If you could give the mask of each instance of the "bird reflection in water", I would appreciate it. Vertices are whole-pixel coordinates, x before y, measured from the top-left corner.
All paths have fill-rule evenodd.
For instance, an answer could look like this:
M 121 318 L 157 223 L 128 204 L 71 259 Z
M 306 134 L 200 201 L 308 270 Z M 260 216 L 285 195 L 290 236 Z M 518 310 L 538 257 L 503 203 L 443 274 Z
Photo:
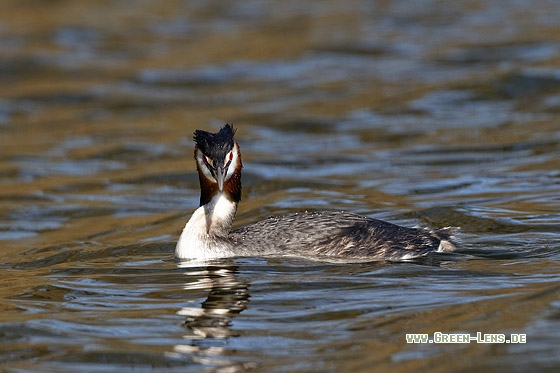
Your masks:
M 195 362 L 216 367 L 227 368 L 227 372 L 248 368 L 248 364 L 228 359 L 228 355 L 232 355 L 233 351 L 226 348 L 229 338 L 239 336 L 231 327 L 233 319 L 247 308 L 250 296 L 248 290 L 250 284 L 240 281 L 236 275 L 238 267 L 230 260 L 209 264 L 198 261 L 181 262 L 177 265 L 186 270 L 187 281 L 184 286 L 185 290 L 191 291 L 208 290 L 208 295 L 199 307 L 184 307 L 176 313 L 186 317 L 184 326 L 189 333 L 184 336 L 185 344 L 175 345 L 173 350 L 177 353 L 190 355 Z

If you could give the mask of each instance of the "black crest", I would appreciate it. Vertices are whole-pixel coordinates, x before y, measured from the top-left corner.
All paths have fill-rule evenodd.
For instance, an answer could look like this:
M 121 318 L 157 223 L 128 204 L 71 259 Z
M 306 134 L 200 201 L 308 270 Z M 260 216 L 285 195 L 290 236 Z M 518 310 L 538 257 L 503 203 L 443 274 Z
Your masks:
M 213 159 L 223 159 L 228 151 L 232 149 L 234 145 L 234 138 L 235 130 L 232 125 L 226 124 L 216 133 L 212 133 L 200 130 L 196 130 L 194 133 L 194 140 L 198 146 L 202 153 Z

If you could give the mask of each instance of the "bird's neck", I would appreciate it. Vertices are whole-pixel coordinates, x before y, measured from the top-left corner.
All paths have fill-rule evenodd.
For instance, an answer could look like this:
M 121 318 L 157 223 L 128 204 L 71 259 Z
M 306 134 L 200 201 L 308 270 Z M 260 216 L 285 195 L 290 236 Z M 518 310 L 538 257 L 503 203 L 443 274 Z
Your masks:
M 193 214 L 185 226 L 176 247 L 176 256 L 183 259 L 190 258 L 203 259 L 207 259 L 219 257 L 230 256 L 231 244 L 228 238 L 237 209 L 237 203 L 228 198 L 222 193 L 218 193 L 206 204 L 199 207 Z
M 228 237 L 234 220 L 238 204 L 241 198 L 241 162 L 239 156 L 239 163 L 233 175 L 225 182 L 223 192 L 219 192 L 218 187 L 203 177 L 199 171 L 201 191 L 200 206 L 195 211 L 185 226 L 176 247 L 176 256 L 181 259 L 195 258 L 200 259 L 209 259 L 223 257 L 234 256 L 233 245 Z
M 227 237 L 231 229 L 236 212 L 238 203 L 230 199 L 223 193 L 216 193 L 208 203 L 199 207 L 193 214 L 187 225 L 195 218 L 194 224 L 198 225 L 197 229 L 200 234 L 211 237 Z M 196 221 L 197 217 L 200 221 Z

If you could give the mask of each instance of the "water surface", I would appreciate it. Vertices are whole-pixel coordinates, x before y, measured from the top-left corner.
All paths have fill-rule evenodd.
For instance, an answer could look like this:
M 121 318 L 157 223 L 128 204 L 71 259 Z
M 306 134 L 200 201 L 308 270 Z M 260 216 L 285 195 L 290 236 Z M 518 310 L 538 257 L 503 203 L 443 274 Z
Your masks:
M 330 1 L 148 2 L 116 0 L 109 2 L 3 1 L 0 12 L 0 367 L 8 372 L 136 372 L 265 371 L 269 372 L 472 371 L 558 371 L 560 336 L 560 37 L 558 32 L 560 9 L 554 1 L 439 2 L 435 1 Z M 178 263 L 173 256 L 174 245 L 183 226 L 199 202 L 198 179 L 194 168 L 192 134 L 195 129 L 217 130 L 225 121 L 235 124 L 245 166 L 243 197 L 235 224 L 236 228 L 274 214 L 323 209 L 349 211 L 410 226 L 461 227 L 462 250 L 454 254 L 431 256 L 415 262 L 346 264 L 271 258 L 239 258 L 206 263 Z M 406 344 L 406 333 L 526 334 L 526 343 Z

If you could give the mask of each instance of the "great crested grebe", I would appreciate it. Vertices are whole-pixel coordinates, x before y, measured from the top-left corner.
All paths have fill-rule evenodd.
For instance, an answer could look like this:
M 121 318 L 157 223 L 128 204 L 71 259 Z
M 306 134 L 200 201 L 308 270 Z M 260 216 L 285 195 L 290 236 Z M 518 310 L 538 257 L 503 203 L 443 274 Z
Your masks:
M 278 217 L 272 217 L 233 231 L 231 229 L 241 195 L 241 176 L 242 164 L 239 146 L 234 139 L 235 129 L 227 123 L 217 134 L 199 130 L 194 132 L 195 149 L 194 153 L 201 188 L 200 205 L 186 224 L 177 243 L 175 254 L 178 259 L 196 259 L 200 260 L 232 257 L 255 256 L 294 256 L 328 260 L 383 260 L 398 261 L 422 256 L 430 252 L 445 252 L 456 250 L 452 229 L 429 230 L 422 228 L 408 228 L 375 219 L 344 212 L 323 212 L 299 213 Z

